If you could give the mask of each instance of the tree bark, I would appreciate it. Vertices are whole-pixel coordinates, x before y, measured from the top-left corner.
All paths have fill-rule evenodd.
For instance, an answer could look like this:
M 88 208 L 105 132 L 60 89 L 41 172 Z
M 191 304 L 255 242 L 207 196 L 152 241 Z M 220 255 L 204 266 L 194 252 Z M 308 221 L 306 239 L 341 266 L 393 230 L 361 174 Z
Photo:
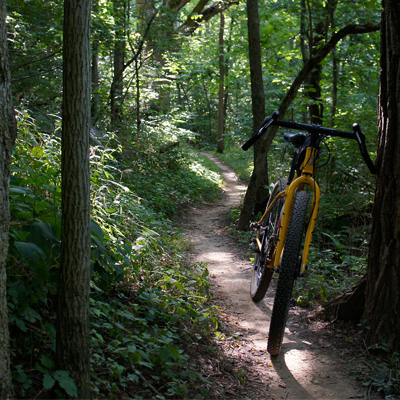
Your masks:
M 187 20 L 177 29 L 186 35 L 190 35 L 203 23 L 209 20 L 219 13 L 224 11 L 234 4 L 238 4 L 238 0 L 224 0 L 220 2 L 216 2 L 212 3 L 209 7 L 206 7 L 210 0 L 199 0 L 196 6 L 187 18 Z
M 92 125 L 95 125 L 99 117 L 99 113 L 100 97 L 98 91 L 99 91 L 100 81 L 98 64 L 99 60 L 99 56 L 98 51 L 99 51 L 98 38 L 93 38 L 92 43 L 93 41 L 92 50 L 92 65 L 91 69 L 92 79 L 92 90 L 91 111 Z M 93 13 L 98 15 L 99 11 L 99 7 L 98 0 L 94 0 L 93 5 Z
M 258 5 L 258 0 L 247 0 L 248 34 L 251 87 L 253 126 L 253 132 L 258 130 L 262 123 L 265 117 L 265 97 L 262 73 L 260 31 Z M 264 149 L 264 140 L 260 140 L 254 147 L 254 167 L 246 193 L 243 207 L 240 214 L 237 226 L 238 230 L 247 230 L 249 221 L 254 210 L 262 211 L 265 206 L 268 199 L 268 190 L 266 188 L 268 184 L 268 172 L 267 153 Z
M 89 324 L 90 251 L 91 240 L 90 231 L 90 183 L 89 160 L 90 108 L 90 22 L 91 0 L 65 0 L 64 4 L 63 89 L 62 163 L 61 167 L 62 179 L 62 205 L 61 260 L 57 309 L 57 368 L 69 371 L 77 386 L 79 398 L 90 398 L 90 347 Z
M 321 311 L 317 315 L 318 317 L 322 317 L 326 320 L 338 320 L 359 322 L 364 311 L 365 305 L 365 298 L 366 280 L 364 276 L 360 281 L 350 292 L 345 293 L 339 297 L 326 303 Z
M 289 107 L 295 98 L 299 89 L 307 77 L 315 66 L 320 64 L 332 50 L 340 40 L 349 34 L 357 34 L 373 32 L 379 30 L 380 26 L 377 24 L 368 24 L 366 25 L 349 25 L 336 32 L 326 44 L 315 51 L 314 55 L 307 61 L 296 77 L 279 107 L 280 117 L 283 119 Z M 263 164 L 263 153 L 255 161 L 254 171 L 248 186 L 245 197 L 242 211 L 240 216 L 240 220 L 237 227 L 242 230 L 246 229 L 249 223 L 255 200 L 254 193 L 261 190 L 262 179 L 253 178 L 254 172 L 257 168 L 263 165 L 257 166 L 258 163 Z M 273 140 L 279 128 L 273 125 L 264 136 L 261 141 L 262 150 L 266 157 Z
M 400 351 L 400 223 L 399 219 L 400 211 L 400 116 L 400 3 L 396 0 L 383 0 L 383 7 L 381 37 L 381 71 L 380 82 L 377 166 L 378 170 L 376 191 L 372 214 L 372 233 L 369 251 L 367 274 L 366 299 L 365 311 L 363 318 L 368 329 L 366 339 L 369 344 L 380 343 L 384 340 L 393 351 Z
M 13 398 L 13 388 L 11 380 L 10 367 L 9 335 L 8 320 L 8 313 L 6 289 L 6 262 L 8 251 L 8 236 L 10 220 L 9 209 L 9 187 L 10 171 L 12 154 L 17 133 L 17 127 L 12 105 L 11 81 L 8 57 L 6 22 L 6 0 L 1 0 L 0 3 L 0 152 L 1 156 L 0 161 L 0 356 L 0 398 Z
M 339 64 L 336 51 L 336 46 L 332 51 L 332 97 L 331 116 L 331 120 L 330 122 L 331 126 L 335 126 L 335 120 L 337 104 L 338 94 L 338 86 L 339 68 Z M 335 12 L 338 0 L 329 0 L 327 5 L 329 12 L 330 25 L 333 30 L 336 28 L 335 16 Z
M 123 92 L 123 72 L 125 68 L 124 64 L 125 62 L 125 42 L 126 38 L 125 33 L 126 9 L 126 5 L 125 1 L 114 2 L 113 5 L 113 9 L 116 27 L 115 30 L 113 57 L 114 62 L 113 79 L 110 92 L 111 114 L 111 126 L 113 130 L 117 129 L 121 117 Z

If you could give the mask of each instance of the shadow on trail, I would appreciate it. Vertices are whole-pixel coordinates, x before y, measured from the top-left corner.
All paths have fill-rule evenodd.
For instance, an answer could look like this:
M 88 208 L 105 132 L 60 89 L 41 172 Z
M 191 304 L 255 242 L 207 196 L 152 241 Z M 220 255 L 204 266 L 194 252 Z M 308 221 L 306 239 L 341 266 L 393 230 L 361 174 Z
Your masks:
M 290 392 L 295 392 L 297 397 L 304 400 L 309 399 L 311 400 L 316 398 L 311 395 L 293 375 L 289 368 L 288 368 L 287 364 L 285 360 L 285 351 L 283 348 L 283 352 L 278 356 L 273 358 L 272 361 L 275 370 Z

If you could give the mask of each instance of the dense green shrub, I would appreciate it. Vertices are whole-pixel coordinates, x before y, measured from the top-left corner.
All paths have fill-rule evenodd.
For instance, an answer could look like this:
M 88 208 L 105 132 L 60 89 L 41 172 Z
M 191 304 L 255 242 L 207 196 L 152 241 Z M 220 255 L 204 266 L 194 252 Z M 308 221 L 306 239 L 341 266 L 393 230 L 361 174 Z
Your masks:
M 155 149 L 137 149 L 135 156 L 129 156 L 129 168 L 115 137 L 108 137 L 105 143 L 91 147 L 92 249 L 91 318 L 93 389 L 97 397 L 120 397 L 123 392 L 132 397 L 139 394 L 145 397 L 155 394 L 160 396 L 186 397 L 194 387 L 201 386 L 204 397 L 210 385 L 187 354 L 196 346 L 208 345 L 208 339 L 217 322 L 217 313 L 208 303 L 209 298 L 206 266 L 200 265 L 189 265 L 182 253 L 186 245 L 170 219 L 180 207 L 205 197 L 217 197 L 220 189 L 218 174 L 205 166 L 203 158 L 186 147 L 162 153 Z M 8 293 L 14 382 L 18 397 L 32 397 L 53 390 L 59 398 L 75 394 L 76 387 L 66 371 L 55 371 L 55 313 L 60 247 L 60 194 L 60 138 L 57 130 L 52 134 L 37 132 L 34 121 L 26 111 L 20 111 L 18 124 L 19 135 L 15 149 L 10 192 L 11 225 L 8 267 Z

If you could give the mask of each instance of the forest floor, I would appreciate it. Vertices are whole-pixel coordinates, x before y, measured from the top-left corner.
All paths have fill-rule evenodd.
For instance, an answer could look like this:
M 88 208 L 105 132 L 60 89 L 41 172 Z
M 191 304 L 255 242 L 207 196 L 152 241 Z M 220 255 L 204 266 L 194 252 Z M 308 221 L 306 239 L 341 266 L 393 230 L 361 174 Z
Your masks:
M 348 399 L 376 398 L 349 373 L 359 371 L 362 363 L 362 353 L 357 344 L 357 334 L 342 326 L 309 318 L 310 311 L 295 306 L 291 307 L 281 354 L 277 357 L 271 358 L 266 350 L 269 325 L 272 310 L 274 291 L 273 285 L 263 300 L 256 304 L 251 299 L 249 293 L 250 278 L 252 265 L 246 248 L 235 242 L 229 232 L 228 214 L 230 209 L 240 204 L 246 188 L 238 179 L 234 172 L 211 154 L 205 154 L 220 167 L 224 183 L 224 194 L 219 203 L 207 203 L 191 208 L 186 216 L 183 229 L 192 242 L 189 258 L 194 262 L 203 262 L 208 264 L 214 302 L 221 309 L 223 324 L 219 329 L 224 335 L 224 339 L 220 342 L 232 365 L 228 368 L 224 366 L 210 374 L 219 385 L 214 397 L 231 399 Z M 237 377 L 243 377 L 244 385 L 237 385 Z

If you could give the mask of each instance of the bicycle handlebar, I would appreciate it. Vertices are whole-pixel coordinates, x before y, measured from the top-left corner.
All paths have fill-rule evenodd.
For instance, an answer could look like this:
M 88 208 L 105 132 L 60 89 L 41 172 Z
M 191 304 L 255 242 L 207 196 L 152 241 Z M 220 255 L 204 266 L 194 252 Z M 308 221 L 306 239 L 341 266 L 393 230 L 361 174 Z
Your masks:
M 377 174 L 376 168 L 370 157 L 365 144 L 365 135 L 361 130 L 359 124 L 355 123 L 353 126 L 353 132 L 342 131 L 336 129 L 323 127 L 319 125 L 312 125 L 303 123 L 299 123 L 290 121 L 278 120 L 279 115 L 279 111 L 275 111 L 272 115 L 265 118 L 261 127 L 256 134 L 253 135 L 247 142 L 242 145 L 242 149 L 246 151 L 257 141 L 259 140 L 268 128 L 272 125 L 299 130 L 304 130 L 312 134 L 317 134 L 335 137 L 338 137 L 356 140 L 358 142 L 361 154 L 368 168 L 372 174 Z
M 279 115 L 279 111 L 275 111 L 271 116 L 267 116 L 264 120 L 261 127 L 257 133 L 250 138 L 247 142 L 242 145 L 242 149 L 246 151 L 247 150 L 257 141 L 258 141 L 265 132 L 269 126 L 271 126 L 277 119 Z

